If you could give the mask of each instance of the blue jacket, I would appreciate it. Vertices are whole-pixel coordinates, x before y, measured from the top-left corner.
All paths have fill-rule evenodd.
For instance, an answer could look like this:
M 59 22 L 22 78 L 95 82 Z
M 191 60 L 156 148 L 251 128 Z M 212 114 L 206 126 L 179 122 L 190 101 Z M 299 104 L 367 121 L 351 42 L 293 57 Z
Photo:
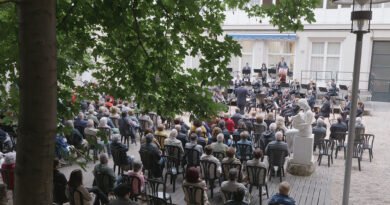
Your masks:
M 273 195 L 268 204 L 269 205 L 296 205 L 295 200 L 290 197 L 286 195 L 283 195 L 278 193 L 274 195 Z

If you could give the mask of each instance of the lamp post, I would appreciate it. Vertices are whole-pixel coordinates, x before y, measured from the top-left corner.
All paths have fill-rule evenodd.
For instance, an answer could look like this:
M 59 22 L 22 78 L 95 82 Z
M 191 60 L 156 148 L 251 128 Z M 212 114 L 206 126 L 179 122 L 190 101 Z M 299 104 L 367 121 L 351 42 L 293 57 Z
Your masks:
M 353 74 L 352 93 L 351 110 L 350 110 L 347 151 L 347 156 L 345 164 L 344 186 L 343 191 L 343 198 L 342 205 L 348 205 L 349 201 L 351 175 L 352 159 L 354 143 L 355 135 L 355 127 L 357 108 L 358 91 L 359 87 L 360 70 L 361 58 L 362 46 L 363 34 L 370 32 L 370 22 L 372 18 L 372 4 L 376 4 L 390 1 L 390 0 L 333 0 L 334 4 L 339 4 L 352 5 L 351 20 L 352 21 L 351 28 L 351 32 L 356 34 L 356 38 L 355 53 Z

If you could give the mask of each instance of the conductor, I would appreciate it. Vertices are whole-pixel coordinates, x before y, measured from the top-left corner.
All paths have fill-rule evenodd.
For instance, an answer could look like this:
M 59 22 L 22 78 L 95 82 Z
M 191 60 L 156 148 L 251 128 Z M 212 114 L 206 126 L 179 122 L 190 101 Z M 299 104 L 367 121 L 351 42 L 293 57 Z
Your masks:
M 248 94 L 248 90 L 244 87 L 244 83 L 243 83 L 237 88 L 236 88 L 234 92 L 237 98 L 237 106 L 240 110 L 240 114 L 244 114 L 245 107 L 246 103 L 246 99 Z
M 251 66 L 250 68 L 248 61 L 245 66 L 244 66 L 242 70 L 243 76 L 243 81 L 246 82 L 250 82 Z

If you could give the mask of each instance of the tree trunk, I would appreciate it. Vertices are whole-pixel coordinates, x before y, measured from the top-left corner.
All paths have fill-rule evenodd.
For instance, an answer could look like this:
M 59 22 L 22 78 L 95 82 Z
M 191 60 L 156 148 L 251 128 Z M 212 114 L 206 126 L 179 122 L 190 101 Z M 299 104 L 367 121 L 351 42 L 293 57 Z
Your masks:
M 56 132 L 56 108 L 57 86 L 56 53 L 56 29 L 55 0 L 21 0 L 18 2 L 19 8 L 19 38 L 20 60 L 20 117 L 19 122 L 16 166 L 15 177 L 15 205 L 47 205 L 52 204 L 52 187 L 54 148 L 54 140 Z

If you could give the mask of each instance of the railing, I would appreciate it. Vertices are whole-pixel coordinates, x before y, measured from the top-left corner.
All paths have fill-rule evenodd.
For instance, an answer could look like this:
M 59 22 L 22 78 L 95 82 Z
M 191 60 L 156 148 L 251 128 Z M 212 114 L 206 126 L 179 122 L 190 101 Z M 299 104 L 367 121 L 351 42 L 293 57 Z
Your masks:
M 341 84 L 348 85 L 352 84 L 353 76 L 353 72 L 335 71 L 312 71 L 304 70 L 302 71 L 301 72 L 301 83 L 309 83 L 310 80 L 314 80 L 315 82 L 326 83 L 333 79 L 338 83 Z M 360 83 L 367 84 L 367 90 L 370 86 L 369 85 L 369 72 L 361 72 L 360 75 Z

